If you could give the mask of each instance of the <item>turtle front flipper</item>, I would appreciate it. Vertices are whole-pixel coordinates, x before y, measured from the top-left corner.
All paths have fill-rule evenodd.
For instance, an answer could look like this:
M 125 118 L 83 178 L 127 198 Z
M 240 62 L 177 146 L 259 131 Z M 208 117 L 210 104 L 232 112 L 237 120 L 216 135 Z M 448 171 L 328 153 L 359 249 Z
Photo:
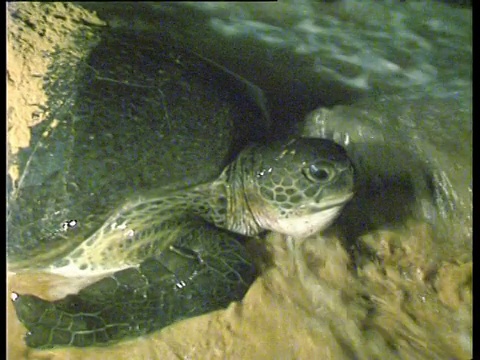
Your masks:
M 28 346 L 36 348 L 50 348 L 60 346 L 72 346 L 81 347 L 106 345 L 127 338 L 143 335 L 162 328 L 176 321 L 195 316 L 226 307 L 230 302 L 241 300 L 254 279 L 255 274 L 252 264 L 244 247 L 230 234 L 211 229 L 214 239 L 202 236 L 200 241 L 196 234 L 182 239 L 157 256 L 148 258 L 137 267 L 119 271 L 81 290 L 78 294 L 70 295 L 57 301 L 49 302 L 35 296 L 16 294 L 12 297 L 18 318 L 29 330 L 25 339 Z M 208 229 L 203 228 L 203 236 Z

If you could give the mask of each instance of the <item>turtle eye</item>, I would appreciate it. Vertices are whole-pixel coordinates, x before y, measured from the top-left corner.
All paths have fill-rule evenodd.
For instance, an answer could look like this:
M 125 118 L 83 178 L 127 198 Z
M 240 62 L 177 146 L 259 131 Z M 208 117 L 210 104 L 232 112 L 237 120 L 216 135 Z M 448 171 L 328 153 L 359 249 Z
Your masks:
M 328 181 L 333 175 L 333 170 L 327 167 L 318 166 L 314 164 L 313 164 L 305 168 L 303 172 L 307 179 L 313 182 L 323 182 Z

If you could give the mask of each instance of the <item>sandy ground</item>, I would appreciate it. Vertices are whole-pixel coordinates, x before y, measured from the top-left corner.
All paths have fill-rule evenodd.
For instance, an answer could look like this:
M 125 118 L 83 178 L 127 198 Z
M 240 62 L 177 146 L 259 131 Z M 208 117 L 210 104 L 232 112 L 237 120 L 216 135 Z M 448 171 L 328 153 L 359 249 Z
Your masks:
M 9 359 L 222 359 L 351 359 L 354 353 L 358 359 L 384 358 L 447 359 L 466 359 L 471 357 L 472 335 L 472 263 L 450 260 L 432 261 L 431 233 L 426 225 L 412 223 L 397 232 L 379 232 L 362 238 L 363 249 L 372 254 L 371 259 L 355 264 L 336 238 L 310 239 L 304 243 L 299 253 L 304 261 L 300 265 L 293 260 L 282 237 L 272 235 L 268 241 L 274 258 L 274 266 L 266 271 L 252 286 L 242 304 L 234 303 L 228 309 L 181 322 L 154 334 L 106 348 L 39 350 L 28 349 L 22 340 L 26 330 L 16 318 L 11 301 L 7 298 L 7 353 Z M 42 89 L 42 77 L 49 64 L 48 52 L 56 45 L 67 43 L 72 29 L 79 26 L 101 26 L 102 22 L 92 14 L 66 3 L 9 3 L 7 55 L 8 97 L 8 154 L 14 154 L 21 148 L 29 146 L 30 128 L 44 119 L 46 97 Z M 43 274 L 7 274 L 7 297 L 13 291 L 35 294 L 51 300 L 57 288 L 65 285 L 67 279 Z M 18 179 L 18 168 L 12 162 L 8 171 L 13 180 Z

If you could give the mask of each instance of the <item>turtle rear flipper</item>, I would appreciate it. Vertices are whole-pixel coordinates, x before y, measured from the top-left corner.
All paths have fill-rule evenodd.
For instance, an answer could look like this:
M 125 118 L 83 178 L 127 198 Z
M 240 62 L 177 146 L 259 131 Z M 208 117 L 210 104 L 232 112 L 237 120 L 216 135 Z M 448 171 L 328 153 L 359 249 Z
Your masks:
M 241 300 L 254 279 L 254 271 L 245 249 L 231 234 L 225 232 L 219 235 L 218 230 L 202 229 L 207 232 L 211 231 L 215 238 L 201 237 L 208 242 L 193 244 L 182 239 L 158 256 L 146 259 L 138 266 L 119 271 L 83 289 L 78 293 L 53 302 L 46 301 L 33 295 L 16 294 L 13 299 L 17 316 L 29 331 L 26 336 L 26 342 L 29 347 L 45 349 L 60 346 L 72 346 L 79 347 L 107 345 L 128 338 L 143 335 L 167 326 L 175 321 L 199 315 L 226 307 L 230 302 Z

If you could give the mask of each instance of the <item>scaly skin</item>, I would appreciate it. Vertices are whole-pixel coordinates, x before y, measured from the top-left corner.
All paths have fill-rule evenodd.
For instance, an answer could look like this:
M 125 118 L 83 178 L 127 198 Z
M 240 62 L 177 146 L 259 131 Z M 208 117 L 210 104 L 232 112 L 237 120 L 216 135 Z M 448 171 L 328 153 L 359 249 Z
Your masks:
M 344 149 L 332 141 L 321 139 L 296 139 L 285 143 L 278 142 L 248 147 L 222 173 L 217 180 L 177 192 L 137 201 L 120 209 L 94 234 L 66 258 L 60 259 L 50 270 L 75 269 L 81 272 L 90 267 L 91 274 L 122 269 L 72 295 L 51 303 L 31 295 L 16 294 L 13 298 L 18 318 L 29 330 L 26 339 L 28 347 L 49 348 L 57 346 L 98 346 L 141 335 L 160 329 L 176 321 L 226 307 L 230 302 L 241 300 L 255 276 L 251 260 L 235 234 L 252 236 L 268 229 L 293 236 L 307 236 L 326 227 L 351 197 L 353 189 L 353 169 Z M 125 235 L 126 229 L 132 235 Z
M 119 271 L 81 290 L 78 294 L 70 295 L 58 301 L 49 302 L 32 295 L 19 295 L 14 302 L 18 317 L 29 330 L 25 339 L 28 346 L 43 349 L 59 346 L 75 346 L 79 347 L 108 345 L 122 339 L 143 335 L 164 327 L 178 320 L 195 316 L 226 307 L 230 302 L 241 299 L 254 279 L 254 269 L 245 248 L 236 240 L 234 235 L 219 230 L 206 223 L 199 222 L 191 225 L 192 231 L 187 239 L 182 239 L 158 256 L 146 259 L 138 266 Z

